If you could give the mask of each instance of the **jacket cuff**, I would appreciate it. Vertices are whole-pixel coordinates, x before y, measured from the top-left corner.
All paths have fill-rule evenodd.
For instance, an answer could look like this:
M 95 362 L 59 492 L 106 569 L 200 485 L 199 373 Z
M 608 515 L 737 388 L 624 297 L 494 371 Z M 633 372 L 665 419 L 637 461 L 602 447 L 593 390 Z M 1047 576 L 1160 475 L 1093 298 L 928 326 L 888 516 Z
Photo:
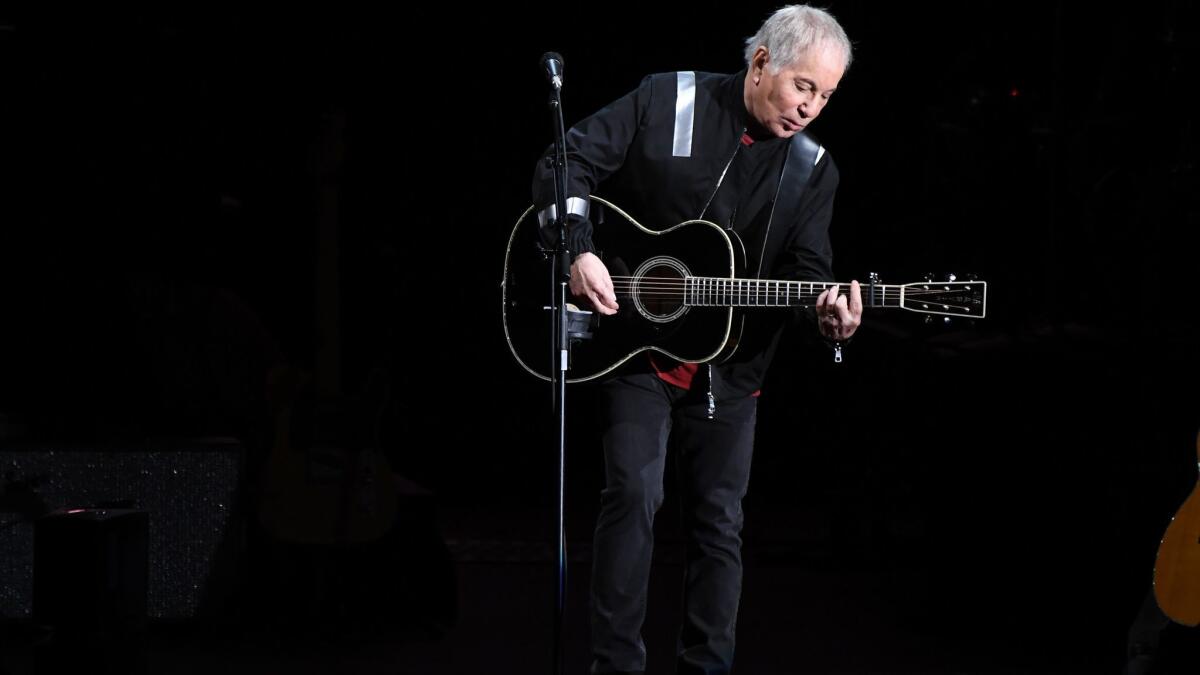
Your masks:
M 591 225 L 586 219 L 582 219 L 572 216 L 568 218 L 567 246 L 571 253 L 576 257 L 584 253 L 595 253 L 596 251 L 594 244 L 591 237 Z

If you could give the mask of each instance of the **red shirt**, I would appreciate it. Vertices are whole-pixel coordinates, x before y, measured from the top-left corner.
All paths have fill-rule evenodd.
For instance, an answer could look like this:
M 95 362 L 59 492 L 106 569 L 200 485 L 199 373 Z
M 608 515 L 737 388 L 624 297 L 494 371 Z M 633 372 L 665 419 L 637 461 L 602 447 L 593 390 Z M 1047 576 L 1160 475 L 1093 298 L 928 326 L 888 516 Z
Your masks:
M 648 352 L 650 363 L 661 380 L 686 390 L 690 389 L 699 364 L 693 363 L 681 363 L 667 357 Z

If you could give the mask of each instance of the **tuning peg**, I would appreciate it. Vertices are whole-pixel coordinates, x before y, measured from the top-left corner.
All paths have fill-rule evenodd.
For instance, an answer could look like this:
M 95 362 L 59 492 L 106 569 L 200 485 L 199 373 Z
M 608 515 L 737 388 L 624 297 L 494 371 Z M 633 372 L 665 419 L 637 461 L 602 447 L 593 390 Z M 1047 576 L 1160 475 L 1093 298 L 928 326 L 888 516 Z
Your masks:
M 927 324 L 932 324 L 933 320 L 933 316 L 928 314 L 924 316 L 924 322 Z
M 881 279 L 879 274 L 871 271 L 868 275 L 868 279 L 869 283 L 874 284 L 880 283 Z
M 947 273 L 947 281 L 949 282 L 953 282 L 957 280 L 957 276 L 953 273 L 949 273 L 948 275 Z
M 929 282 L 933 282 L 935 279 L 935 275 L 932 273 L 926 273 L 924 276 L 924 281 Z
M 944 316 L 946 317 L 943 317 L 943 323 L 944 325 L 948 325 L 952 324 L 952 317 L 948 316 Z
M 978 280 L 978 276 L 977 275 L 972 273 L 967 275 L 967 280 L 973 282 Z

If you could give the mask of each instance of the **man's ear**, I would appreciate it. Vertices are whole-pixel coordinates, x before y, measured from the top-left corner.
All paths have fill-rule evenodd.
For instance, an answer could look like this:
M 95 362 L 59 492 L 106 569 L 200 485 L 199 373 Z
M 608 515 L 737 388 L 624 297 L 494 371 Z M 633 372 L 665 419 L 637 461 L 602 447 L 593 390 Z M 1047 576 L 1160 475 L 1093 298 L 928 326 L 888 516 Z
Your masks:
M 755 51 L 751 60 L 751 75 L 754 83 L 758 84 L 770 59 L 769 52 L 765 46 L 760 45 Z

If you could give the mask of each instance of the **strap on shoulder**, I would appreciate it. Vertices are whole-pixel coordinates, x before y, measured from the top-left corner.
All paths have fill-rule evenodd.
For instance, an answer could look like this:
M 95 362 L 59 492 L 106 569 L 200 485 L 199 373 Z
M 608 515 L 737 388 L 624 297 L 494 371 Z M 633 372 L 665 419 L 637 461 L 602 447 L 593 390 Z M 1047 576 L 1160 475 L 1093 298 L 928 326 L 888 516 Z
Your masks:
M 792 137 L 781 181 L 781 193 L 785 193 L 799 195 L 804 189 L 810 179 L 815 166 L 821 155 L 823 149 L 819 143 L 805 132 L 801 131 Z

